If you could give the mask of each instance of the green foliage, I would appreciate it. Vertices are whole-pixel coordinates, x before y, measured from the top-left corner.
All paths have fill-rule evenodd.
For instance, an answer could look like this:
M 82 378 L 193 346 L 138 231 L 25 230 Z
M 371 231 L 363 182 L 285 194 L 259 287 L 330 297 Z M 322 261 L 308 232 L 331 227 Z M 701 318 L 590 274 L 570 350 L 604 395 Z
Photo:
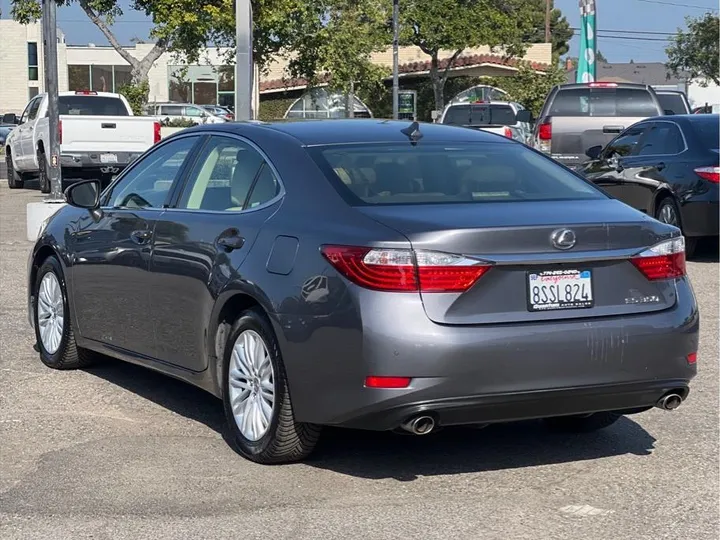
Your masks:
M 178 118 L 172 119 L 167 118 L 160 121 L 162 127 L 180 128 L 184 128 L 191 127 L 197 125 L 191 120 L 182 118 Z
M 570 25 L 560 9 L 554 8 L 554 4 L 551 9 L 550 22 L 550 29 L 553 55 L 556 59 L 566 54 L 569 50 L 569 43 L 573 36 L 573 31 L 570 27 Z M 526 0 L 530 13 L 532 22 L 531 27 L 528 32 L 522 37 L 526 43 L 545 43 L 545 4 L 546 0 Z
M 269 121 L 278 120 L 283 118 L 287 110 L 294 102 L 298 98 L 286 97 L 273 98 L 265 99 L 261 99 L 258 114 L 258 119 L 264 121 Z
M 522 63 L 517 74 L 513 77 L 505 77 L 483 78 L 483 83 L 498 87 L 508 92 L 511 100 L 519 102 L 537 116 L 541 109 L 547 95 L 553 86 L 566 82 L 566 71 L 557 65 L 553 65 L 543 73 L 537 73 L 528 63 Z
M 451 68 L 464 49 L 484 45 L 494 48 L 502 47 L 508 55 L 521 55 L 525 48 L 523 38 L 534 28 L 533 13 L 533 6 L 524 0 L 405 0 L 400 11 L 402 30 L 401 38 L 404 43 L 416 45 L 431 59 L 430 78 L 433 84 L 433 90 L 436 110 L 441 110 L 444 105 L 444 88 Z M 441 68 L 438 55 L 441 50 L 455 51 L 445 66 Z
M 719 42 L 720 38 L 719 27 L 720 23 L 719 16 L 708 13 L 698 18 L 686 17 L 687 31 L 678 30 L 677 34 L 672 38 L 670 46 L 666 50 L 668 58 L 667 69 L 676 76 L 682 76 L 682 72 L 688 73 L 691 79 L 699 78 L 712 81 L 716 84 L 720 84 L 719 58 L 720 54 Z
M 126 84 L 117 91 L 121 94 L 128 100 L 134 115 L 144 115 L 149 93 L 149 85 L 147 81 L 143 81 L 137 84 Z

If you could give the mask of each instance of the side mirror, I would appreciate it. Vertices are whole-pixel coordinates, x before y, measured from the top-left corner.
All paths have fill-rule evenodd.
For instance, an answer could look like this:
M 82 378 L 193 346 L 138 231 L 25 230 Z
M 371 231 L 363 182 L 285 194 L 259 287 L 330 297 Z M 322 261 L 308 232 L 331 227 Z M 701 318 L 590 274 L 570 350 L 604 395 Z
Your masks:
M 602 151 L 603 147 L 601 145 L 597 145 L 587 149 L 585 153 L 590 159 L 598 159 Z
M 516 117 L 516 121 L 519 122 L 526 123 L 530 123 L 533 121 L 533 117 L 531 111 L 527 110 L 524 109 L 517 112 Z
M 97 180 L 88 180 L 71 184 L 64 192 L 67 203 L 73 206 L 90 210 L 94 210 L 99 207 L 100 191 L 100 182 Z
M 15 113 L 7 113 L 2 116 L 2 123 L 5 124 L 12 124 L 14 125 L 19 124 L 19 120 Z
M 671 110 L 665 109 L 664 111 L 664 115 L 674 115 L 674 112 Z

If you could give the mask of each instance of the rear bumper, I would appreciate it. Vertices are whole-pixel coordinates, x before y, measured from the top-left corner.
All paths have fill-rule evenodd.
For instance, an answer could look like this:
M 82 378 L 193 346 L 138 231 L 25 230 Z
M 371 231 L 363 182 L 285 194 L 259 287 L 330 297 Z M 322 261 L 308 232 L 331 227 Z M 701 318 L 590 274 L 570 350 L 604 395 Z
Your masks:
M 521 419 L 651 407 L 667 392 L 680 389 L 685 396 L 697 367 L 687 362 L 687 355 L 698 350 L 699 314 L 689 280 L 677 280 L 677 301 L 673 309 L 631 316 L 526 323 L 471 326 L 449 326 L 432 323 L 425 315 L 421 301 L 414 294 L 381 295 L 367 291 L 357 292 L 355 313 L 340 309 L 346 318 L 313 323 L 277 315 L 281 345 L 297 420 L 305 422 L 382 430 L 395 428 L 410 416 L 422 411 L 434 412 L 440 425 L 510 421 Z M 412 377 L 410 387 L 402 389 L 364 388 L 367 375 Z
M 682 217 L 683 231 L 686 236 L 718 236 L 720 227 L 720 209 L 718 201 L 718 188 L 713 188 L 711 192 L 704 194 L 700 197 L 693 198 L 683 204 L 682 211 Z

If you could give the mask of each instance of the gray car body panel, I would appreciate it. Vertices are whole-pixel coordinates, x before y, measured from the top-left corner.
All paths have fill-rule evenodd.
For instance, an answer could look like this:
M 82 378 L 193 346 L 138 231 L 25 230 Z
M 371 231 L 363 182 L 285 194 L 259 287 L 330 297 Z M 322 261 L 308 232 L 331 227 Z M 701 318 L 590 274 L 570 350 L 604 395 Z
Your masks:
M 55 253 L 63 263 L 79 345 L 180 378 L 220 397 L 220 351 L 229 308 L 254 304 L 264 311 L 275 329 L 287 374 L 297 421 L 389 430 L 417 411 L 439 411 L 441 424 L 510 420 L 548 415 L 649 407 L 666 392 L 677 389 L 685 396 L 696 367 L 686 362 L 686 355 L 697 350 L 699 314 L 688 278 L 666 282 L 667 305 L 652 313 L 543 321 L 537 318 L 505 323 L 451 325 L 434 323 L 427 315 L 428 299 L 418 293 L 383 293 L 359 288 L 340 275 L 323 257 L 319 248 L 324 244 L 410 248 L 415 243 L 436 247 L 431 213 L 410 227 L 399 212 L 390 221 L 381 208 L 350 208 L 308 154 L 306 146 L 346 141 L 375 143 L 408 141 L 398 131 L 405 123 L 354 120 L 273 125 L 232 124 L 187 129 L 183 136 L 218 134 L 246 139 L 259 147 L 275 167 L 283 185 L 284 195 L 258 213 L 234 213 L 231 220 L 238 229 L 253 226 L 256 235 L 246 251 L 226 253 L 205 240 L 227 225 L 227 213 L 196 212 L 188 219 L 185 211 L 156 210 L 155 223 L 171 220 L 191 229 L 182 234 L 187 242 L 163 242 L 162 264 L 157 264 L 156 249 L 150 249 L 147 268 L 132 267 L 131 255 L 100 282 L 94 282 L 92 272 L 81 279 L 73 275 L 78 235 L 93 218 L 88 210 L 65 206 L 51 219 L 36 244 L 28 266 L 29 310 L 33 310 L 32 284 L 41 254 Z M 592 222 L 583 208 L 569 204 L 561 217 L 556 203 L 542 202 L 514 213 L 489 211 L 484 222 L 478 213 L 479 250 L 501 261 L 505 242 L 516 242 L 524 259 L 550 257 L 548 249 L 537 249 L 524 231 L 513 233 L 508 227 L 551 222 L 569 225 Z M 679 234 L 677 229 L 655 222 L 615 200 L 597 200 L 607 237 L 601 243 L 584 246 L 597 254 L 617 244 L 617 256 L 642 249 L 654 240 Z M 126 333 L 133 345 L 122 346 L 82 334 L 85 321 L 77 319 L 74 307 L 78 300 L 97 303 L 96 316 L 106 318 L 106 326 Z M 421 126 L 428 139 L 515 143 L 499 136 L 460 128 Z M 370 374 L 414 377 L 410 388 L 390 390 L 364 388 L 363 381 Z M 158 312 L 153 299 L 164 299 L 163 317 L 177 316 L 165 333 L 147 332 Z M 132 297 L 116 299 L 112 310 L 100 299 L 112 298 L 131 281 L 137 289 Z M 435 229 L 462 226 L 463 215 L 446 211 L 448 222 L 435 222 Z M 187 354 L 160 354 L 170 338 L 187 348 Z M 622 232 L 623 223 L 633 223 L 633 235 L 612 236 L 613 227 Z M 274 250 L 292 246 L 294 254 L 274 255 Z M 151 301 L 133 305 L 144 294 Z M 127 327 L 129 315 L 136 327 Z

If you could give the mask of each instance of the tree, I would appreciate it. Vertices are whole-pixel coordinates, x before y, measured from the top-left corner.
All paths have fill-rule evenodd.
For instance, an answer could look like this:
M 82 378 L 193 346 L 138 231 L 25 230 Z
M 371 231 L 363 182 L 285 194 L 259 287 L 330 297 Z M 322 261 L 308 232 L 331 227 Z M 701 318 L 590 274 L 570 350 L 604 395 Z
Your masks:
M 539 114 L 546 97 L 554 86 L 566 82 L 566 73 L 562 66 L 555 64 L 549 67 L 543 72 L 538 72 L 532 68 L 530 64 L 522 61 L 515 76 L 509 77 L 502 77 L 484 78 L 484 83 L 501 88 L 508 92 L 510 99 L 520 103 L 532 112 L 535 116 Z
M 390 41 L 387 23 L 388 8 L 383 0 L 322 0 L 311 2 L 317 11 L 314 17 L 307 17 L 303 32 L 297 32 L 298 36 L 295 42 L 295 54 L 288 65 L 293 76 L 306 79 L 311 86 L 320 82 L 327 82 L 332 89 L 342 91 L 348 95 L 348 110 L 351 114 L 352 109 L 349 105 L 359 83 L 366 89 L 381 85 L 385 70 L 371 62 L 371 53 L 386 49 Z
M 568 21 L 560 9 L 554 7 L 554 2 L 551 1 L 550 28 L 551 35 L 552 51 L 555 60 L 569 51 L 569 43 L 573 36 L 573 32 Z M 546 0 L 527 0 L 527 4 L 531 8 L 532 26 L 522 38 L 527 43 L 545 43 L 545 24 Z
M 669 46 L 666 50 L 668 61 L 666 65 L 669 71 L 676 76 L 686 75 L 692 79 L 699 78 L 701 83 L 706 85 L 708 80 L 720 85 L 719 57 L 720 53 L 719 46 L 719 29 L 720 21 L 718 16 L 707 13 L 699 18 L 686 17 L 687 33 L 678 28 L 677 34 L 672 38 Z
M 444 87 L 451 70 L 455 65 L 458 58 L 466 48 L 484 45 L 494 48 L 503 47 L 507 55 L 517 55 L 524 51 L 523 38 L 533 25 L 531 10 L 524 0 L 405 0 L 400 11 L 401 27 L 401 39 L 403 43 L 418 46 L 430 59 L 430 76 L 433 86 L 436 110 L 441 110 L 444 106 Z M 440 61 L 439 56 L 442 51 L 452 51 L 450 57 Z

